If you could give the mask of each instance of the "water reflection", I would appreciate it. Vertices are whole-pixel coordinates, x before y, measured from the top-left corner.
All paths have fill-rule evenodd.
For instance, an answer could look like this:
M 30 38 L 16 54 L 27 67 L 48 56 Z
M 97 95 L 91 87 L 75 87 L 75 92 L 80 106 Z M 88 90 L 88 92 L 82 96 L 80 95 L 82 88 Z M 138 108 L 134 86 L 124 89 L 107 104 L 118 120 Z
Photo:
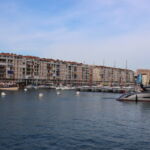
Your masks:
M 140 149 L 138 150 L 145 149 L 150 147 L 149 141 L 150 135 L 150 103 L 141 103 L 121 102 L 114 100 L 120 95 L 118 94 L 81 92 L 79 96 L 76 96 L 76 91 L 61 91 L 61 95 L 57 95 L 55 90 L 41 90 L 29 90 L 25 92 L 21 90 L 17 92 L 7 92 L 6 97 L 0 99 L 0 119 L 1 117 L 0 126 L 0 149 L 20 149 L 24 150 L 29 149 L 34 149 L 38 150 L 45 149 L 94 149 Z M 43 97 L 39 97 L 39 93 L 43 93 Z

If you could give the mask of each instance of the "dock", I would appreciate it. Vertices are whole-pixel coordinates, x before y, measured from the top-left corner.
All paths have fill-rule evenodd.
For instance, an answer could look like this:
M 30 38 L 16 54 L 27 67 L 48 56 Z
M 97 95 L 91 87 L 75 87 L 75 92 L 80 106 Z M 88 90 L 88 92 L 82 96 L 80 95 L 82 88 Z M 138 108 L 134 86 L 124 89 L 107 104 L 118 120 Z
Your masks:
M 135 92 L 136 91 L 135 87 L 113 87 L 105 86 L 101 87 L 93 86 L 81 86 L 83 87 L 79 87 L 75 88 L 79 91 L 86 92 L 100 92 L 115 93 L 122 93 L 131 92 Z

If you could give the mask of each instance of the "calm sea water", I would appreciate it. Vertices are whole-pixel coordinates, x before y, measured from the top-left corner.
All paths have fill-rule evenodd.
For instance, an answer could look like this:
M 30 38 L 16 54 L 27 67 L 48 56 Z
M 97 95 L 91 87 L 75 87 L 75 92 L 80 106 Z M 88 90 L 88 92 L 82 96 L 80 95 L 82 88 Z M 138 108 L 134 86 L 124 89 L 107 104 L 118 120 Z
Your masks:
M 150 103 L 129 103 L 116 101 L 115 98 L 119 96 L 118 94 L 94 93 L 83 92 L 78 96 L 76 96 L 75 91 L 61 91 L 61 95 L 57 95 L 55 90 L 31 90 L 26 92 L 22 91 L 14 92 L 7 92 L 6 97 L 0 97 L 0 150 L 100 150 L 107 149 L 118 150 L 141 150 L 150 149 Z M 41 91 L 44 95 L 41 99 L 37 96 Z

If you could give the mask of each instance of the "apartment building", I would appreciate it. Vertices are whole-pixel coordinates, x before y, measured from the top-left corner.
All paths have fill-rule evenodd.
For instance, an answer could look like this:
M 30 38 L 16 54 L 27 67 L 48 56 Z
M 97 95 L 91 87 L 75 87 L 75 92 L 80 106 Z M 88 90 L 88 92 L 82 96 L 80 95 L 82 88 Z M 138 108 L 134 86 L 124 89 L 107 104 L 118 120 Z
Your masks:
M 138 69 L 136 72 L 137 75 L 141 74 L 142 76 L 142 81 L 143 85 L 147 85 L 145 86 L 150 85 L 150 70 L 148 69 Z
M 28 81 L 33 82 L 41 82 L 68 85 L 66 84 L 77 85 L 93 85 L 104 84 L 127 83 L 133 83 L 134 81 L 134 75 L 133 71 L 125 69 L 115 68 L 103 66 L 94 66 L 75 62 L 58 60 L 42 58 L 31 56 L 25 56 L 7 53 L 0 53 L 0 80 L 12 80 L 20 82 Z
M 20 62 L 18 61 L 18 57 L 20 57 L 14 54 L 11 55 L 7 54 L 2 54 L 4 55 L 0 55 L 0 78 L 3 79 L 13 79 L 17 78 L 20 74 L 20 68 L 17 67 L 20 67 Z
M 92 78 L 93 84 L 111 85 L 120 85 L 133 84 L 134 82 L 134 72 L 132 70 L 116 68 L 112 67 L 100 66 L 93 66 L 92 73 Z

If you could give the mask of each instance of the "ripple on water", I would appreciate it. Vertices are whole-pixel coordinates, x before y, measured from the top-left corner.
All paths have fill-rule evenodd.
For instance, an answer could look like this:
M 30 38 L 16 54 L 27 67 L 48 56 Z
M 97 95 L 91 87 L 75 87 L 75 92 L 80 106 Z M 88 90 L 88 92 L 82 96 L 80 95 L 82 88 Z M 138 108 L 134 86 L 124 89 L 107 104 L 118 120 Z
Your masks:
M 96 93 L 80 93 L 79 97 L 75 96 L 75 91 L 62 91 L 60 96 L 56 96 L 56 91 L 46 90 L 42 90 L 29 90 L 25 93 L 24 91 L 12 92 L 8 92 L 5 100 L 0 99 L 0 150 L 25 150 L 29 149 L 44 150 L 67 150 L 65 149 L 74 150 L 87 150 L 112 149 L 116 150 L 133 149 L 139 150 L 144 149 L 149 149 L 150 145 L 149 141 L 150 137 L 150 105 L 143 103 L 122 103 L 115 100 L 118 95 L 114 94 Z M 40 101 L 38 97 L 38 93 L 43 93 L 44 95 Z

